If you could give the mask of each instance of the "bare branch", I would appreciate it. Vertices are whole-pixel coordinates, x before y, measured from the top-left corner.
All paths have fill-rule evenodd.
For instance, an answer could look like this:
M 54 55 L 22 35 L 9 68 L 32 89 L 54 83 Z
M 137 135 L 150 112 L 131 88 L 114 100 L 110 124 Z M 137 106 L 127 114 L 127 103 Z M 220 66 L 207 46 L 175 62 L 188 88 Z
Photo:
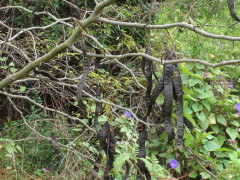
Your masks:
M 15 95 L 0 91 L 0 94 L 4 95 L 11 98 L 16 98 L 23 99 L 37 106 L 42 109 L 57 113 L 70 119 L 76 121 L 80 122 L 82 125 L 96 134 L 96 131 L 90 127 L 86 125 L 83 121 L 78 118 L 70 116 L 70 115 L 60 111 L 46 107 L 34 101 L 30 98 L 26 96 Z
M 78 26 L 71 36 L 64 42 L 54 48 L 46 54 L 34 61 L 26 65 L 24 68 L 17 72 L 13 74 L 8 76 L 0 82 L 0 89 L 4 88 L 5 87 L 15 81 L 19 79 L 23 78 L 27 76 L 31 70 L 48 61 L 63 51 L 75 42 L 78 41 L 81 36 L 83 31 L 86 27 L 92 23 L 97 19 L 99 14 L 103 9 L 105 7 L 109 5 L 115 1 L 113 0 L 105 0 L 98 4 L 97 4 L 94 10 L 90 16 L 86 19 L 81 22 L 81 26 Z M 1 11 L 1 7 L 0 9 Z
M 14 95 L 13 95 L 3 92 L 0 91 L 0 94 L 5 93 L 4 96 L 5 94 L 8 98 L 8 99 L 13 106 L 15 110 L 19 112 L 23 120 L 25 125 L 37 135 L 42 138 L 47 140 L 51 141 L 51 138 L 49 137 L 47 137 L 43 135 L 37 131 L 32 127 L 28 124 L 24 116 L 23 115 L 23 114 L 16 106 L 13 102 L 12 103 L 11 96 L 16 96 Z M 73 152 L 79 154 L 79 155 L 84 157 L 92 161 L 93 163 L 94 161 L 95 160 L 77 151 L 75 151 L 75 149 L 70 146 L 70 143 L 66 145 L 65 145 L 61 143 L 57 143 L 60 145 L 63 147 L 64 147 Z M 15 97 L 12 97 L 12 98 L 16 98 Z M 16 97 L 17 98 L 18 98 L 20 97 Z
M 160 125 L 148 123 L 138 118 L 134 112 L 131 109 L 109 102 L 102 99 L 97 98 L 87 92 L 83 90 L 83 93 L 89 97 L 97 102 L 103 103 L 117 108 L 120 109 L 129 111 L 132 115 L 134 119 L 136 119 L 137 122 L 140 122 L 144 124 L 148 127 L 153 126 L 158 127 L 162 126 Z M 53 81 L 47 78 L 35 77 L 37 78 L 32 78 L 16 81 L 14 82 L 26 82 L 28 80 L 35 80 L 40 79 L 44 81 L 48 81 L 62 86 L 67 86 L 72 88 L 77 89 L 77 85 L 73 85 L 61 82 L 59 82 Z M 21 99 L 31 100 L 31 101 L 33 104 L 37 102 L 35 102 L 29 98 L 24 96 L 12 95 L 12 96 L 17 98 L 20 97 L 24 97 Z M 0 95 L 1 94 L 5 95 L 4 92 L 0 91 Z M 51 108 L 49 108 L 43 107 L 47 110 Z M 69 117 L 71 116 L 67 115 L 65 116 Z M 44 107 L 41 105 L 40 105 L 40 106 Z M 53 111 L 56 112 L 56 110 Z M 38 106 L 37 103 L 36 105 Z M 48 110 L 51 111 L 53 110 Z
M 80 10 L 79 7 L 78 7 L 74 4 L 66 0 L 63 0 L 63 1 L 72 7 L 79 11 Z
M 37 29 L 42 30 L 44 30 L 53 26 L 59 23 L 60 22 L 66 21 L 69 20 L 73 19 L 71 18 L 65 18 L 63 19 L 59 19 L 52 23 L 48 25 L 40 27 L 32 27 L 25 29 L 23 29 L 20 31 L 15 35 L 11 38 L 10 38 L 5 41 L 0 41 L 0 45 L 5 43 L 8 42 L 9 42 L 15 39 L 20 35 L 26 32 L 33 30 L 39 30 Z
M 24 122 L 24 124 L 36 134 L 42 138 L 45 139 L 52 140 L 48 137 L 44 136 L 37 131 L 28 124 L 24 116 L 23 115 L 23 114 L 16 106 L 11 99 L 11 95 L 7 94 L 9 93 L 3 94 L 5 92 L 1 92 L 0 90 L 0 94 L 6 95 L 8 99 L 16 111 L 19 112 L 19 113 L 21 116 Z
M 97 19 L 99 21 L 97 22 L 107 23 L 107 24 L 123 26 L 139 28 L 154 29 L 167 29 L 177 27 L 185 28 L 190 30 L 194 32 L 203 36 L 208 37 L 215 39 L 221 39 L 233 41 L 240 41 L 240 37 L 235 37 L 223 35 L 219 35 L 207 32 L 203 30 L 199 29 L 195 26 L 191 24 L 189 24 L 185 22 L 181 22 L 169 24 L 161 25 L 152 25 L 139 23 L 123 22 L 112 20 L 107 19 L 105 18 L 101 18 L 101 17 Z
M 0 10 L 16 9 L 19 9 L 31 14 L 33 13 L 33 11 L 30 10 L 24 7 L 20 6 L 7 6 L 5 7 L 1 7 Z M 46 11 L 41 11 L 43 12 L 34 12 L 34 14 L 35 15 L 47 15 L 51 17 L 52 19 L 56 21 L 59 20 L 57 17 L 50 13 Z M 63 21 L 61 23 L 65 24 L 65 25 L 73 27 L 72 25 Z
M 153 61 L 163 64 L 168 64 L 181 63 L 185 62 L 192 63 L 199 63 L 209 67 L 216 68 L 222 66 L 224 66 L 234 64 L 239 64 L 240 62 L 240 60 L 235 60 L 223 61 L 219 63 L 210 63 L 203 60 L 197 59 L 183 59 L 168 61 L 163 60 L 163 61 L 159 59 L 144 53 L 131 53 L 120 55 L 102 55 L 91 53 L 87 53 L 87 56 L 94 57 L 99 57 L 113 59 L 115 58 L 120 59 L 136 56 L 141 56 Z M 78 49 L 73 46 L 73 50 L 79 53 L 82 53 L 81 50 Z
M 131 75 L 138 86 L 145 90 L 147 89 L 141 84 L 140 84 L 132 70 L 130 69 L 122 63 L 117 60 L 117 58 L 115 58 L 114 61 L 115 62 L 120 66 L 127 70 Z M 97 45 L 101 47 L 101 48 L 105 50 L 105 53 L 106 51 L 108 55 L 111 55 L 111 53 L 100 43 L 99 42 L 96 38 L 87 34 L 84 35 L 87 36 L 89 38 L 90 38 L 95 41 Z M 75 46 L 74 49 L 76 48 Z

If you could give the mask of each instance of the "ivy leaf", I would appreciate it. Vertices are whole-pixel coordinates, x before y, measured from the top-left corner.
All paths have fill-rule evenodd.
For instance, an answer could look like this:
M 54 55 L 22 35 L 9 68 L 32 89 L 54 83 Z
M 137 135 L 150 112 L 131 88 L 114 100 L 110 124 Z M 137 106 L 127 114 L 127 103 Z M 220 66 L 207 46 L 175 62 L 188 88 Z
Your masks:
M 190 177 L 195 179 L 198 175 L 198 173 L 196 172 L 192 172 L 194 173 L 190 173 L 189 176 Z
M 235 121 L 232 121 L 231 124 L 237 127 L 239 126 L 239 122 Z
M 192 114 L 193 111 L 186 105 L 185 104 L 183 109 L 185 110 L 183 110 L 184 112 L 184 113 L 188 114 Z
M 210 105 L 211 104 L 207 101 L 209 100 L 203 100 L 202 102 L 203 104 L 210 113 L 211 108 Z
M 194 103 L 192 106 L 192 107 L 195 113 L 196 112 L 200 111 L 204 108 L 203 107 L 202 105 L 198 103 Z
M 209 94 L 203 91 L 200 93 L 198 93 L 198 98 L 201 99 L 207 99 L 209 96 Z
M 210 177 L 210 175 L 209 174 L 205 172 L 201 172 L 200 175 L 201 175 L 203 179 L 209 179 Z
M 202 146 L 208 151 L 214 151 L 215 149 L 219 149 L 221 146 L 218 144 L 212 141 L 208 141 Z
M 238 133 L 236 128 L 232 128 L 228 127 L 226 131 L 233 141 L 234 140 L 235 140 L 238 135 Z
M 203 123 L 205 120 L 205 114 L 202 112 L 198 113 L 196 113 L 196 115 Z
M 189 85 L 190 87 L 195 86 L 198 82 L 194 79 L 189 79 Z
M 192 117 L 193 116 L 188 113 L 184 111 L 184 117 L 185 117 L 191 122 L 194 127 L 199 128 L 195 121 Z
M 221 124 L 225 126 L 227 125 L 227 122 L 225 118 L 221 115 L 217 117 L 217 121 Z
M 233 161 L 237 160 L 238 158 L 238 153 L 235 151 L 229 154 L 229 158 Z

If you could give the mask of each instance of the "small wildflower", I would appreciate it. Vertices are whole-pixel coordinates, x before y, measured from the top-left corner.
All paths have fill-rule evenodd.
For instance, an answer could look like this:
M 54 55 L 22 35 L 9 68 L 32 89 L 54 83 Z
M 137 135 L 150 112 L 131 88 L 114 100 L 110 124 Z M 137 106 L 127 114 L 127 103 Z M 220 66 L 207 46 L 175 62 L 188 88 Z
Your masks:
M 231 81 L 229 85 L 230 88 L 234 88 L 233 81 Z
M 172 159 L 169 163 L 170 167 L 173 168 L 177 168 L 178 165 L 178 161 L 176 159 Z
M 235 142 L 235 140 L 229 139 L 228 138 L 228 142 L 231 144 L 234 144 Z
M 125 110 L 124 115 L 125 116 L 128 118 L 132 118 L 131 113 L 129 111 Z
M 239 110 L 238 115 L 240 118 L 240 112 Z
M 235 109 L 239 112 L 240 112 L 240 103 L 238 103 L 235 105 Z
M 222 79 L 222 75 L 218 75 L 218 79 Z
M 204 72 L 204 77 L 208 77 L 209 75 L 207 71 L 205 74 Z

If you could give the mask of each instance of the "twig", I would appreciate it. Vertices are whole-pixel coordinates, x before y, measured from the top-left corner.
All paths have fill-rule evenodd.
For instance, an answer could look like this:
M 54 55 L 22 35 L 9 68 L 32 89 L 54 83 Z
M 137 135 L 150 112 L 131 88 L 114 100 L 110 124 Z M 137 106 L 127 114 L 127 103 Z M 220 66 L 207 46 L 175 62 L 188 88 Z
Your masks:
M 88 129 L 92 131 L 93 133 L 97 134 L 95 130 L 88 126 L 81 120 L 79 118 L 73 117 L 63 112 L 53 109 L 46 107 L 45 107 L 42 105 L 34 101 L 28 97 L 26 96 L 15 95 L 0 91 L 0 94 L 4 95 L 11 98 L 18 98 L 23 99 L 45 110 L 46 110 L 57 113 L 66 117 L 72 120 L 77 121 L 78 121 L 84 126 Z M 31 128 L 31 126 L 28 127 Z M 42 136 L 41 134 L 40 136 Z M 49 137 L 48 139 L 50 139 Z
M 211 163 L 201 158 L 192 152 L 192 150 L 188 147 L 186 147 L 186 148 L 190 154 L 196 156 L 196 160 L 199 165 L 210 175 L 216 179 L 218 179 L 216 175 L 215 175 L 204 167 L 198 159 L 204 160 L 205 162 L 209 163 Z
M 8 39 L 5 41 L 0 41 L 0 45 L 5 43 L 8 42 L 12 41 L 22 34 L 29 31 L 34 30 L 38 30 L 36 29 L 43 30 L 44 30 L 53 26 L 59 23 L 60 22 L 70 20 L 73 18 L 65 18 L 63 19 L 59 19 L 52 23 L 48 25 L 40 27 L 32 27 L 24 29 L 23 29 L 12 37 Z
M 111 20 L 104 18 L 101 17 L 97 19 L 98 22 L 107 23 L 107 24 L 123 26 L 139 28 L 154 29 L 167 29 L 176 27 L 185 28 L 190 30 L 198 34 L 203 36 L 208 37 L 215 39 L 223 39 L 233 41 L 240 41 L 240 37 L 235 37 L 223 35 L 219 35 L 207 32 L 197 28 L 197 27 L 191 24 L 189 24 L 185 22 L 181 22 L 169 24 L 161 25 L 154 25 L 138 23 L 124 22 L 117 21 L 115 20 Z
M 219 63 L 210 63 L 200 59 L 183 59 L 168 61 L 162 61 L 159 59 L 152 56 L 148 55 L 144 53 L 131 53 L 119 55 L 102 55 L 91 53 L 87 53 L 87 56 L 94 57 L 99 57 L 112 59 L 117 58 L 117 59 L 121 59 L 129 57 L 132 57 L 141 56 L 153 61 L 160 63 L 167 64 L 181 63 L 185 62 L 190 63 L 199 63 L 209 67 L 216 68 L 222 66 L 230 65 L 232 64 L 236 64 L 240 63 L 240 60 L 235 60 L 223 61 Z M 73 50 L 77 52 L 82 54 L 81 50 L 78 49 L 73 46 Z

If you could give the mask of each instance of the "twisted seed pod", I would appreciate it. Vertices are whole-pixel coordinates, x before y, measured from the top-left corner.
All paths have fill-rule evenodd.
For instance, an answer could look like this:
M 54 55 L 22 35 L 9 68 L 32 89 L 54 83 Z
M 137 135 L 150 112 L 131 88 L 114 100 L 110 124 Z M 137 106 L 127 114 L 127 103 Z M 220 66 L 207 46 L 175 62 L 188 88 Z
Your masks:
M 228 9 L 229 7 L 230 14 L 233 19 L 237 21 L 240 21 L 240 20 L 237 15 L 234 9 L 234 0 L 227 0 L 228 4 Z
M 180 151 L 182 150 L 183 142 L 184 128 L 183 123 L 184 125 L 183 116 L 183 98 L 182 83 L 179 70 L 177 64 L 173 64 L 173 84 L 174 94 L 174 98 L 176 102 L 177 109 L 176 113 L 177 117 L 177 147 Z

